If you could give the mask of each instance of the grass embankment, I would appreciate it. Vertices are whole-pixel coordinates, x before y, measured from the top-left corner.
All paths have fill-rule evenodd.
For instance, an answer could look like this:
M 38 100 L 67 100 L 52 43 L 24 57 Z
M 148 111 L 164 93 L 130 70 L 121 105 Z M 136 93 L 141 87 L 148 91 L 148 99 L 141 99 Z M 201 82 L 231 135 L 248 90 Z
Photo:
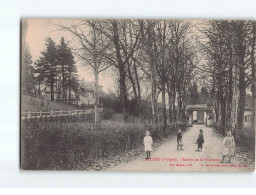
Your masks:
M 55 101 L 50 101 L 42 99 L 32 97 L 23 95 L 21 97 L 21 112 L 26 112 L 30 111 L 33 112 L 37 112 L 41 111 L 48 112 L 52 110 L 54 111 L 57 110 L 71 110 L 80 109 L 82 108 L 78 106 L 67 102 Z

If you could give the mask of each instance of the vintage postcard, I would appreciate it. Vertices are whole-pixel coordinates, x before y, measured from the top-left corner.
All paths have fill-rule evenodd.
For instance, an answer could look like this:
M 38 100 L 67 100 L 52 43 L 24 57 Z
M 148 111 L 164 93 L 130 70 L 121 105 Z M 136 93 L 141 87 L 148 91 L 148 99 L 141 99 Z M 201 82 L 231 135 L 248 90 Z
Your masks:
M 255 139 L 256 77 L 256 22 L 237 20 L 195 20 L 129 19 L 123 20 L 107 19 L 23 19 L 21 27 L 21 118 L 20 167 L 25 170 L 68 170 L 136 172 L 140 171 L 183 172 L 252 172 L 255 168 Z

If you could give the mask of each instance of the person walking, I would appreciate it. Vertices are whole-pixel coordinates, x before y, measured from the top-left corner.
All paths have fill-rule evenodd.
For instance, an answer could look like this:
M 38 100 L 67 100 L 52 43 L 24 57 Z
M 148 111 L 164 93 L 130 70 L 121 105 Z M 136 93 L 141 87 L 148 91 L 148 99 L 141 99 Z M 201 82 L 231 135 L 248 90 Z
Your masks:
M 200 151 L 201 148 L 201 152 L 202 151 L 204 140 L 203 134 L 203 130 L 201 128 L 200 131 L 198 138 L 196 142 L 198 146 L 198 150 L 195 151 Z
M 235 143 L 234 138 L 231 133 L 231 131 L 229 131 L 228 130 L 227 135 L 224 139 L 223 142 L 223 156 L 221 161 L 219 162 L 223 163 L 226 156 L 227 157 L 229 158 L 228 163 L 231 163 L 231 157 L 235 155 Z
M 144 159 L 150 159 L 151 154 L 150 154 L 152 150 L 153 139 L 152 138 L 150 135 L 150 132 L 148 131 L 146 131 L 146 136 L 144 138 L 144 147 L 146 154 L 146 158 Z
M 183 150 L 182 148 L 183 144 L 182 137 L 181 129 L 179 129 L 177 135 L 177 150 L 180 150 L 178 149 Z

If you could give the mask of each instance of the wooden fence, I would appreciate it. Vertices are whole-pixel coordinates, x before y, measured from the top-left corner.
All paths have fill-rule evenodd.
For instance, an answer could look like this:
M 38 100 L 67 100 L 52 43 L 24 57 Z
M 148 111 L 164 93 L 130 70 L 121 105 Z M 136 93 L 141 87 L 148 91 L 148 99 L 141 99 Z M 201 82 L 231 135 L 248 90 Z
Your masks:
M 72 116 L 86 114 L 91 115 L 89 114 L 94 114 L 94 110 L 92 107 L 91 109 L 81 110 L 63 110 L 55 111 L 51 110 L 50 112 L 45 112 L 41 111 L 37 112 L 30 112 L 32 111 L 24 112 L 21 115 L 22 120 L 23 119 L 38 118 L 48 117 L 63 116 Z M 99 112 L 102 112 L 103 110 L 103 108 L 99 108 Z

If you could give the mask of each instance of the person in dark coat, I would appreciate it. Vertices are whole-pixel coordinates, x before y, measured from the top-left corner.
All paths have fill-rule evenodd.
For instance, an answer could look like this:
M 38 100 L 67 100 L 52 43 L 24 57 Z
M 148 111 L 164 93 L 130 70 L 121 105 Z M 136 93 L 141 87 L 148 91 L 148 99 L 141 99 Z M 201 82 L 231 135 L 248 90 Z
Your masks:
M 198 146 L 198 150 L 195 151 L 200 151 L 201 148 L 201 152 L 202 151 L 204 140 L 203 134 L 203 130 L 201 128 L 200 131 L 197 141 Z
M 179 149 L 183 150 L 182 147 L 183 146 L 182 139 L 182 135 L 181 130 L 180 128 L 177 134 L 177 150 L 179 150 Z

